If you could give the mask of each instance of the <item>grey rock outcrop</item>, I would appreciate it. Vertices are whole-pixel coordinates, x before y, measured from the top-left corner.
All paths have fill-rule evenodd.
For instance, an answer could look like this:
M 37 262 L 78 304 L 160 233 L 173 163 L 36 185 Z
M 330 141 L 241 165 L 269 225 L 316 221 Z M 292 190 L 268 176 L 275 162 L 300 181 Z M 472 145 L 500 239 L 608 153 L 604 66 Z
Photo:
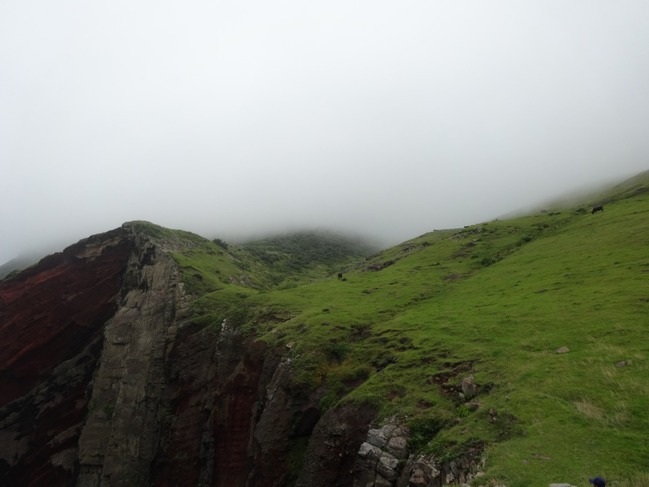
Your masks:
M 379 428 L 369 430 L 366 441 L 359 447 L 354 482 L 354 487 L 361 487 L 382 486 L 389 487 L 394 486 L 401 473 L 402 468 L 408 455 L 407 441 L 409 432 L 406 426 L 398 425 L 394 420 Z
M 139 241 L 128 263 L 120 302 L 116 313 L 106 324 L 104 330 L 104 344 L 99 365 L 93 380 L 89 411 L 79 439 L 79 474 L 77 485 L 81 487 L 93 487 L 101 485 L 124 486 L 135 485 L 147 475 L 157 447 L 159 430 L 158 413 L 164 389 L 164 362 L 175 337 L 179 318 L 182 314 L 182 287 L 177 267 L 170 254 L 159 251 L 151 241 Z
M 376 413 L 374 407 L 370 405 L 360 405 L 347 404 L 328 410 L 314 428 L 305 455 L 305 459 L 296 487 L 347 487 L 353 484 L 357 454 L 363 442 L 367 437 L 368 428 Z
M 440 462 L 433 456 L 415 455 L 409 454 L 408 447 L 409 432 L 407 427 L 393 419 L 381 427 L 369 430 L 366 439 L 359 447 L 354 475 L 354 487 L 440 487 L 450 485 L 464 485 L 480 475 L 484 465 L 484 459 L 481 451 L 477 450 L 468 452 L 462 457 L 446 462 Z
M 433 456 L 426 456 L 420 455 L 416 457 L 411 456 L 405 466 L 399 482 L 395 487 L 441 487 L 455 485 L 466 485 L 475 478 L 480 476 L 484 465 L 484 458 L 477 452 L 468 452 L 462 457 L 446 462 L 440 462 Z

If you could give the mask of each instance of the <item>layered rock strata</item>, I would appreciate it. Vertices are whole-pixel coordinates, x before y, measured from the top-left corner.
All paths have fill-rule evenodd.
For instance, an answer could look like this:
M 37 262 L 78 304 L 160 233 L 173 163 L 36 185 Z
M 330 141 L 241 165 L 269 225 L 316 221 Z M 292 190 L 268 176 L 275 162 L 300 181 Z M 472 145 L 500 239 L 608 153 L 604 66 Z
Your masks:
M 79 477 L 76 484 L 83 487 L 93 487 L 101 485 L 139 485 L 146 479 L 157 448 L 160 434 L 159 418 L 163 395 L 166 387 L 165 364 L 177 331 L 177 319 L 182 316 L 183 298 L 177 266 L 169 254 L 161 251 L 151 241 L 138 237 L 137 244 L 128 261 L 117 311 L 104 325 L 104 337 L 100 360 L 92 381 L 88 411 L 78 444 Z
M 358 458 L 354 483 L 354 487 L 391 487 L 395 486 L 408 456 L 407 442 L 409 433 L 406 427 L 392 421 L 382 427 L 369 430 L 367 440 L 362 443 L 358 451 Z
M 353 487 L 439 487 L 455 485 L 466 485 L 475 478 L 480 476 L 484 465 L 484 459 L 479 450 L 468 452 L 460 458 L 444 462 L 438 461 L 433 454 L 429 456 L 410 454 L 408 450 L 409 431 L 406 426 L 393 419 L 382 426 L 368 431 L 367 437 L 358 450 Z
M 117 309 L 128 261 L 135 247 L 134 235 L 127 229 L 120 229 L 84 240 L 60 253 L 45 258 L 37 265 L 8 280 L 0 281 L 0 366 L 0 382 L 2 389 L 0 400 L 0 485 L 69 485 L 76 476 L 79 439 L 89 406 L 92 378 L 97 367 L 104 340 L 104 324 Z

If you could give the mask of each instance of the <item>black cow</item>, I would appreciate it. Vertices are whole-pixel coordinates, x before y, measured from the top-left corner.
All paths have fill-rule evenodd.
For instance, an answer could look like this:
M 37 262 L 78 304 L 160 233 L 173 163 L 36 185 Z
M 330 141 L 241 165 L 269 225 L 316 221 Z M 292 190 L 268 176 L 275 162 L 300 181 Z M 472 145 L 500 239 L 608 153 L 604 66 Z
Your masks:
M 594 214 L 601 211 L 603 212 L 604 211 L 604 207 L 601 205 L 599 206 L 595 206 L 592 210 L 591 214 Z

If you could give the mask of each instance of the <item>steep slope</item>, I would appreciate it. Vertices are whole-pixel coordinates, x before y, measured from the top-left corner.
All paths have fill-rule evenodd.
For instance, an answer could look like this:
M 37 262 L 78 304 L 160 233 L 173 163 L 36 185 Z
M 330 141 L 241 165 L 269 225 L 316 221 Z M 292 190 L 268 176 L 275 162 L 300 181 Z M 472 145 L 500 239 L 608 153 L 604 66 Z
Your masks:
M 70 475 L 72 457 L 68 453 L 77 443 L 88 405 L 86 390 L 97 364 L 98 352 L 102 345 L 102 324 L 114 313 L 124 274 L 134 243 L 121 229 L 97 238 L 91 238 L 48 258 L 14 278 L 0 283 L 0 377 L 2 391 L 0 416 L 1 442 L 0 478 L 4 485 L 64 485 Z
M 283 324 L 257 325 L 271 342 L 295 342 L 293 350 L 303 370 L 313 371 L 304 381 L 328 391 L 327 401 L 369 401 L 377 404 L 380 419 L 397 415 L 410 427 L 415 446 L 440 461 L 451 460 L 478 448 L 487 455 L 486 477 L 513 486 L 537 485 L 539 479 L 579 482 L 595 471 L 617 478 L 646 467 L 648 451 L 642 437 L 649 433 L 646 354 L 647 302 L 646 274 L 649 269 L 649 200 L 642 184 L 631 191 L 609 197 L 604 213 L 591 214 L 582 210 L 547 213 L 426 235 L 385 252 L 370 261 L 356 273 L 346 273 L 347 282 L 322 283 L 279 292 L 267 299 L 299 313 Z
M 238 312 L 229 313 L 227 318 L 201 323 L 191 318 L 200 307 L 189 307 L 195 297 L 214 289 L 240 300 L 264 288 L 263 281 L 270 271 L 241 249 L 224 250 L 222 246 L 186 232 L 172 231 L 143 222 L 133 222 L 105 234 L 95 235 L 0 283 L 0 336 L 3 342 L 0 366 L 3 394 L 0 410 L 0 484 L 5 485 L 41 485 L 118 486 L 151 485 L 276 486 L 290 484 L 295 474 L 289 467 L 291 444 L 304 442 L 320 418 L 311 396 L 293 388 L 291 361 L 280 351 L 235 330 Z M 210 263 L 210 273 L 201 273 L 199 263 Z M 231 312 L 227 298 L 220 303 Z M 367 429 L 368 420 L 358 426 Z
M 517 487 L 563 482 L 579 485 L 595 474 L 618 480 L 631 472 L 649 473 L 647 364 L 649 203 L 646 178 L 639 177 L 591 201 L 606 207 L 595 215 L 582 206 L 426 234 L 365 259 L 344 250 L 336 262 L 347 265 L 343 277 L 326 265 L 292 267 L 290 255 L 305 251 L 274 242 L 248 249 L 137 221 L 83 241 L 0 283 L 0 384 L 4 393 L 0 407 L 0 485 L 162 486 L 191 485 L 234 486 L 434 486 L 463 484 Z
M 273 348 L 284 349 L 292 372 L 290 382 L 294 393 L 310 398 L 314 417 L 322 417 L 306 450 L 296 438 L 280 449 L 293 458 L 289 467 L 300 485 L 328 485 L 363 478 L 392 485 L 410 471 L 427 470 L 431 485 L 443 478 L 466 480 L 480 468 L 487 470 L 484 479 L 531 486 L 538 478 L 579 481 L 595 470 L 618 476 L 637 469 L 647 452 L 635 445 L 647 430 L 642 377 L 646 372 L 642 339 L 646 322 L 646 298 L 642 285 L 646 263 L 648 201 L 644 192 L 636 188 L 632 193 L 614 196 L 604 212 L 593 215 L 580 207 L 428 234 L 376 255 L 338 278 L 280 290 L 258 293 L 223 287 L 203 295 L 192 306 L 192 321 L 205 327 L 225 321 L 243 333 L 258 336 Z M 338 472 L 347 450 L 334 440 L 341 426 L 327 418 L 345 417 L 348 405 L 378 413 L 372 424 L 380 426 L 394 416 L 398 425 L 409 426 L 408 450 L 426 454 L 422 463 L 398 462 L 402 470 L 379 473 L 377 466 L 388 452 L 370 453 L 370 472 L 354 470 L 352 477 L 325 477 L 322 472 Z M 605 340 L 610 325 L 621 338 L 615 346 Z M 601 390 L 614 391 L 618 400 L 605 400 Z M 608 440 L 594 445 L 590 438 L 604 435 Z M 205 281 L 210 280 L 210 265 L 204 265 Z M 601 368 L 601 374 L 589 374 L 594 368 Z M 360 452 L 357 467 L 365 461 Z

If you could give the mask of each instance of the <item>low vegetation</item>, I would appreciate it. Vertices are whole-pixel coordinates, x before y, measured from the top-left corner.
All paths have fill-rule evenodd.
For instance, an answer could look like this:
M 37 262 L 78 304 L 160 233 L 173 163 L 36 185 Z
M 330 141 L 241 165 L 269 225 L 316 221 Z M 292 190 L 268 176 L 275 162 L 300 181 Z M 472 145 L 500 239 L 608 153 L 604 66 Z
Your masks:
M 476 447 L 486 454 L 486 477 L 480 482 L 501 482 L 511 487 L 525 487 L 562 481 L 582 486 L 589 476 L 601 475 L 619 487 L 649 486 L 649 413 L 649 345 L 646 339 L 649 311 L 649 188 L 647 175 L 606 194 L 605 211 L 592 215 L 586 205 L 554 209 L 519 218 L 491 221 L 459 229 L 431 232 L 367 258 L 364 250 L 341 246 L 312 234 L 257 242 L 241 246 L 203 240 L 175 257 L 183 270 L 187 290 L 197 295 L 192 318 L 204 326 L 219 326 L 224 320 L 292 354 L 297 386 L 325 391 L 320 406 L 325 409 L 345 401 L 370 402 L 379 407 L 380 420 L 395 416 L 411 425 L 412 447 L 448 460 Z
M 292 287 L 300 283 L 310 280 L 316 280 L 345 270 L 359 259 L 369 255 L 374 250 L 372 246 L 358 239 L 354 239 L 327 232 L 318 232 L 312 231 L 272 236 L 251 241 L 241 244 L 242 249 L 249 252 L 251 256 L 266 264 L 272 273 L 272 283 L 274 287 Z

